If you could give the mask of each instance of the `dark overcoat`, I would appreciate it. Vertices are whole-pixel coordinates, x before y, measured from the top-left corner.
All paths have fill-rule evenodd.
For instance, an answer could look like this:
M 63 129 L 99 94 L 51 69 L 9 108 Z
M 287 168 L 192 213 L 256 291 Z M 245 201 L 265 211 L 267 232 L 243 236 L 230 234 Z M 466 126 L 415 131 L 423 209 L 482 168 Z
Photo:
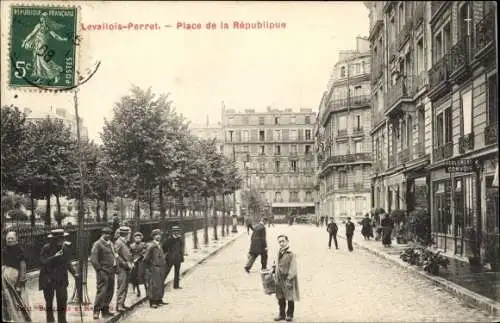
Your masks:
M 296 255 L 287 248 L 284 252 L 278 254 L 276 264 L 277 262 L 276 273 L 276 297 L 279 299 L 284 299 L 288 301 L 299 301 L 300 297 L 298 280 L 297 269 Z
M 183 240 L 181 236 L 175 236 L 169 235 L 165 241 L 163 246 L 163 250 L 166 256 L 166 260 L 167 264 L 181 264 L 184 260 L 184 245 Z
M 165 256 L 161 247 L 160 248 L 160 244 L 155 241 L 151 241 L 153 242 L 148 243 L 144 258 L 145 274 L 145 278 L 146 284 L 147 294 L 150 300 L 158 301 L 162 299 L 164 294 L 164 285 L 163 285 L 166 266 Z
M 63 254 L 58 257 L 50 259 L 49 258 L 55 255 L 62 247 L 57 245 L 48 243 L 42 247 L 40 255 L 40 262 L 41 264 L 39 276 L 39 290 L 42 290 L 46 288 L 67 287 L 69 283 L 68 278 L 68 271 L 72 271 L 70 250 L 67 248 L 63 248 Z
M 266 230 L 265 226 L 261 223 L 257 223 L 253 228 L 253 232 L 251 238 L 251 242 L 250 249 L 249 253 L 254 254 L 262 254 L 266 252 L 267 248 L 266 234 Z

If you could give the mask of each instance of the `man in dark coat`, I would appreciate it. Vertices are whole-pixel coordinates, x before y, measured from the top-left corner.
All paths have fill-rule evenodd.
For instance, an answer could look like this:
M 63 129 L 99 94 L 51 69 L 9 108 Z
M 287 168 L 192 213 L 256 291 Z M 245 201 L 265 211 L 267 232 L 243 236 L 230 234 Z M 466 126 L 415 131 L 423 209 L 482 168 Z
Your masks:
M 117 257 L 117 298 L 116 296 L 117 304 L 116 308 L 118 312 L 122 312 L 129 308 L 125 307 L 125 299 L 126 301 L 128 283 L 129 283 L 130 272 L 133 266 L 133 261 L 131 252 L 128 244 L 131 231 L 130 227 L 120 227 L 118 233 L 119 231 L 119 237 L 116 241 L 114 246 Z
M 172 267 L 174 267 L 174 289 L 182 289 L 179 285 L 180 277 L 180 270 L 181 264 L 184 260 L 184 242 L 182 238 L 180 227 L 176 226 L 173 226 L 169 235 L 163 245 L 163 250 L 166 256 L 166 264 L 165 281 Z
M 347 221 L 345 226 L 346 228 L 346 235 L 347 243 L 349 251 L 353 252 L 353 246 L 352 242 L 353 236 L 355 230 L 355 226 L 353 222 L 351 222 L 351 218 L 349 217 L 347 217 Z
M 110 312 L 109 306 L 114 294 L 115 279 L 115 275 L 117 268 L 117 261 L 113 243 L 111 239 L 112 229 L 110 228 L 103 228 L 101 238 L 94 242 L 91 253 L 90 261 L 96 273 L 96 284 L 97 284 L 93 318 L 97 320 L 101 312 L 103 318 L 111 317 L 115 314 Z
M 335 248 L 338 249 L 338 243 L 337 238 L 336 236 L 338 231 L 338 227 L 334 220 L 334 218 L 331 218 L 330 224 L 329 222 L 327 226 L 327 231 L 329 234 L 328 248 L 331 249 L 331 245 L 332 239 L 333 238 L 335 244 Z
M 253 228 L 253 232 L 251 238 L 251 244 L 249 253 L 248 258 L 248 262 L 244 268 L 247 273 L 249 273 L 252 266 L 259 254 L 261 258 L 261 269 L 266 269 L 267 267 L 268 254 L 267 250 L 266 229 L 261 217 L 260 220 Z
M 165 265 L 166 265 L 164 253 L 160 245 L 162 234 L 161 230 L 156 229 L 151 232 L 153 239 L 148 245 L 144 257 L 145 275 L 147 295 L 148 296 L 151 308 L 156 308 L 167 303 L 163 301 L 164 291 L 164 285 Z
M 69 248 L 71 244 L 64 239 L 68 234 L 62 229 L 54 229 L 48 236 L 50 242 L 42 247 L 40 255 L 40 262 L 41 264 L 39 278 L 39 290 L 43 290 L 45 300 L 46 318 L 47 322 L 55 322 L 53 306 L 54 295 L 56 297 L 57 305 L 58 323 L 66 323 L 67 293 L 67 287 L 69 283 L 68 278 L 68 271 L 73 275 L 77 285 L 79 277 L 75 270 L 71 264 L 71 256 Z

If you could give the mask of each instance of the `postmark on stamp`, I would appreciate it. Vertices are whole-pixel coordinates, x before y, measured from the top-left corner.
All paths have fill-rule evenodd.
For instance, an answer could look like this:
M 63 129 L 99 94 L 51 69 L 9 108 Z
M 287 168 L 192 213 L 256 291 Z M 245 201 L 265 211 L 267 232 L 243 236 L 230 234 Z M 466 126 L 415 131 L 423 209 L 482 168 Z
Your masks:
M 14 88 L 24 88 L 37 87 L 45 89 L 67 89 L 74 88 L 78 81 L 76 77 L 77 49 L 80 40 L 77 33 L 78 19 L 78 7 L 62 7 L 42 5 L 26 6 L 11 6 L 10 41 L 9 55 L 11 62 L 10 66 L 9 85 Z

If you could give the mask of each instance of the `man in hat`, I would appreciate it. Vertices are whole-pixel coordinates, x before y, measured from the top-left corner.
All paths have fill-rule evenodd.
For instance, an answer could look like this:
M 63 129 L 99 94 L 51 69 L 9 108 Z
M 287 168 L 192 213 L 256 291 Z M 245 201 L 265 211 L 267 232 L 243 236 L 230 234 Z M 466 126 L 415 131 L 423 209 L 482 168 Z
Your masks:
M 173 226 L 168 236 L 163 245 L 163 250 L 166 256 L 166 264 L 165 281 L 172 267 L 174 267 L 174 289 L 182 289 L 179 285 L 180 275 L 180 270 L 181 264 L 184 260 L 184 242 L 182 238 L 181 231 L 179 226 Z
M 268 250 L 267 244 L 266 233 L 266 229 L 262 218 L 260 218 L 258 223 L 253 227 L 253 232 L 251 238 L 251 243 L 249 252 L 248 257 L 248 261 L 244 268 L 248 274 L 257 257 L 260 255 L 261 261 L 261 269 L 263 270 L 267 268 L 268 254 L 267 250 Z
M 111 238 L 112 231 L 111 228 L 103 228 L 101 237 L 93 244 L 90 261 L 94 268 L 96 273 L 96 279 L 97 287 L 96 296 L 94 304 L 94 309 L 93 318 L 97 320 L 100 312 L 103 318 L 110 317 L 114 315 L 109 309 L 109 305 L 112 299 L 114 291 L 116 267 L 117 265 L 117 258 Z
M 50 239 L 48 243 L 42 247 L 40 255 L 41 267 L 39 277 L 39 290 L 43 290 L 45 301 L 46 316 L 47 322 L 55 322 L 53 306 L 54 295 L 56 297 L 57 305 L 58 323 L 66 323 L 67 294 L 68 278 L 68 271 L 73 275 L 76 281 L 80 278 L 71 264 L 71 255 L 68 247 L 72 244 L 64 240 L 69 234 L 62 229 L 56 229 L 51 231 L 48 237 Z
M 163 300 L 164 290 L 164 284 L 165 268 L 166 264 L 165 255 L 160 244 L 162 233 L 159 229 L 152 230 L 153 241 L 150 242 L 147 247 L 144 258 L 145 273 L 146 279 L 146 288 L 151 308 L 156 308 L 159 306 L 166 304 Z
M 117 311 L 121 312 L 126 310 L 125 301 L 126 299 L 128 283 L 130 275 L 130 272 L 133 266 L 132 257 L 130 250 L 127 244 L 132 230 L 128 227 L 123 226 L 119 228 L 119 237 L 115 243 L 115 250 L 117 257 L 117 264 L 118 262 L 117 271 Z
M 345 226 L 346 230 L 346 238 L 349 251 L 352 252 L 353 250 L 353 246 L 352 242 L 353 236 L 355 230 L 355 226 L 353 222 L 351 222 L 351 217 L 347 217 L 347 221 Z

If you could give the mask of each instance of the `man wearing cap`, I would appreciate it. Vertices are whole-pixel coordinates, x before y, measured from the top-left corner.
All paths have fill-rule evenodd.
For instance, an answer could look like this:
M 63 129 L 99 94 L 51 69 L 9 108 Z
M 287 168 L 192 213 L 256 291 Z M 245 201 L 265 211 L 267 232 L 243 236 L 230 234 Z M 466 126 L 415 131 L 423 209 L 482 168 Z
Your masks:
M 166 266 L 165 255 L 160 244 L 162 233 L 160 229 L 154 229 L 151 234 L 154 240 L 148 244 L 144 258 L 145 273 L 146 279 L 146 287 L 151 309 L 168 303 L 163 302 L 164 288 L 165 264 Z
M 123 226 L 119 228 L 119 237 L 115 243 L 115 250 L 117 257 L 117 261 L 118 265 L 117 270 L 117 311 L 121 312 L 126 310 L 128 308 L 124 305 L 126 299 L 128 283 L 130 272 L 133 266 L 132 257 L 130 250 L 127 244 L 131 233 L 131 228 Z
M 43 246 L 41 250 L 40 257 L 41 267 L 39 277 L 39 290 L 43 290 L 45 301 L 46 316 L 47 322 L 55 322 L 53 306 L 54 295 L 56 297 L 57 305 L 58 323 L 66 323 L 67 294 L 68 278 L 68 271 L 73 275 L 76 281 L 80 278 L 71 264 L 71 255 L 68 247 L 72 244 L 64 240 L 69 234 L 62 229 L 54 229 L 48 236 L 50 242 Z
M 355 226 L 353 222 L 351 222 L 351 217 L 347 217 L 347 221 L 345 226 L 346 230 L 346 238 L 349 251 L 352 252 L 353 250 L 353 246 L 352 242 L 353 236 L 355 230 Z
M 102 317 L 104 318 L 113 316 L 115 314 L 110 312 L 109 307 L 111 301 L 114 293 L 115 277 L 117 262 L 116 255 L 113 244 L 111 240 L 111 236 L 112 232 L 111 228 L 104 228 L 102 231 L 102 236 L 93 244 L 90 261 L 94 268 L 96 273 L 97 290 L 94 305 L 94 310 L 93 317 L 95 320 L 99 319 L 99 313 L 102 313 Z
M 181 264 L 184 260 L 184 243 L 181 235 L 181 231 L 179 226 L 173 226 L 170 233 L 165 241 L 163 245 L 163 250 L 166 256 L 166 264 L 165 281 L 172 267 L 174 267 L 174 289 L 182 289 L 179 285 L 180 275 L 180 270 Z

